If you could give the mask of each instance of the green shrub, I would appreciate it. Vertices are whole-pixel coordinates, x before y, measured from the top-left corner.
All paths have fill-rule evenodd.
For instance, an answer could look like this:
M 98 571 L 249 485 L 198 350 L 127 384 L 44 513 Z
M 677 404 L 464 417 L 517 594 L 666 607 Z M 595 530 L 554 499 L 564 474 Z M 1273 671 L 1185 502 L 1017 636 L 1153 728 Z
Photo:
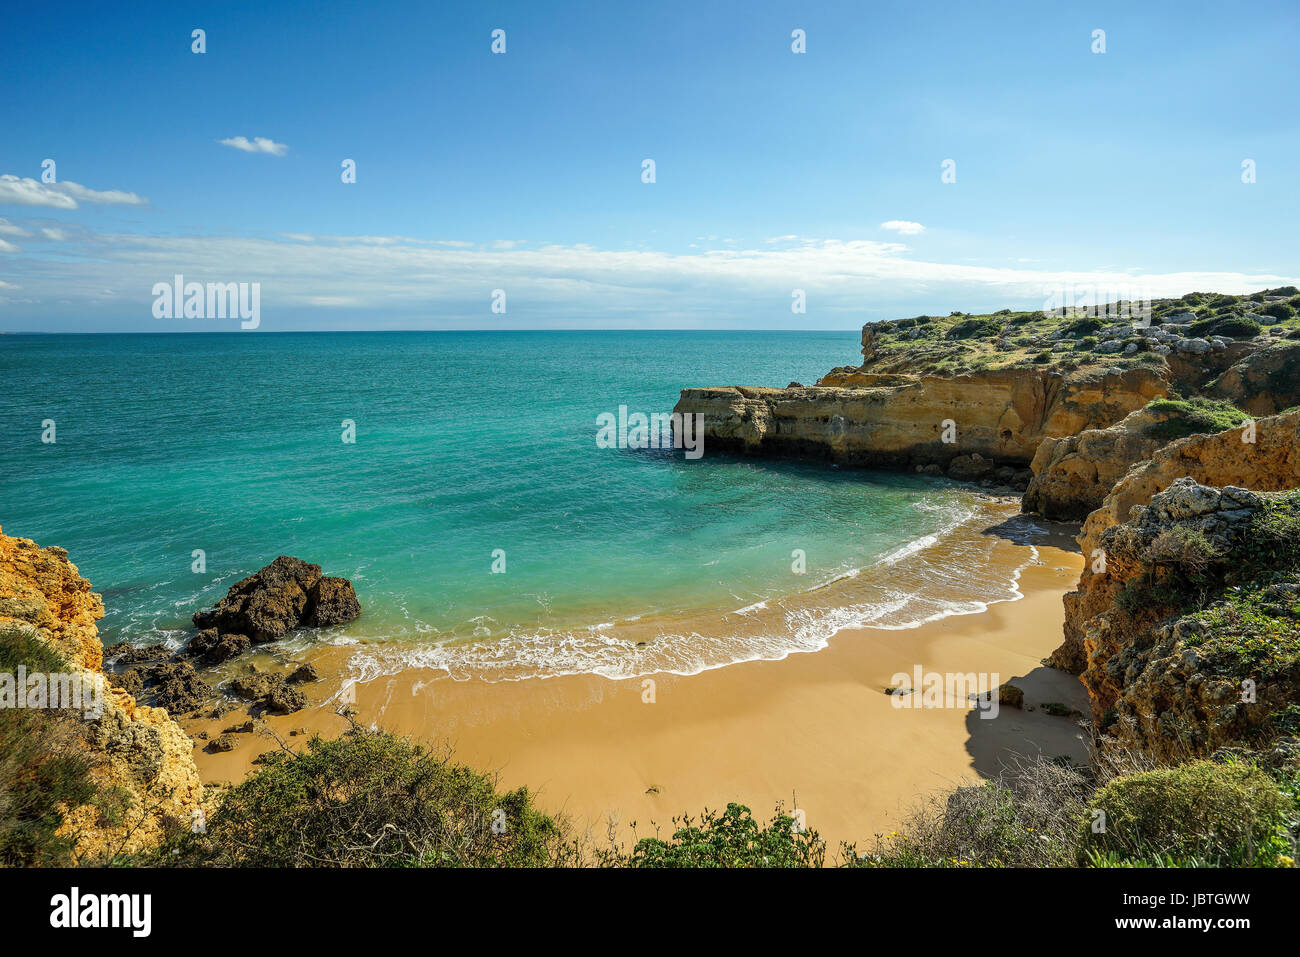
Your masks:
M 393 734 L 356 728 L 334 741 L 313 737 L 301 754 L 277 753 L 240 784 L 229 790 L 206 823 L 205 834 L 184 835 L 158 855 L 163 862 L 249 867 L 498 866 L 552 866 L 572 862 L 577 852 L 561 824 L 534 809 L 532 795 L 524 787 L 501 795 L 490 778 Z
M 1271 317 L 1281 322 L 1291 319 L 1295 314 L 1295 310 L 1293 306 L 1287 302 L 1276 301 L 1267 303 L 1260 307 L 1256 310 L 1259 314 Z
M 1089 336 L 1100 331 L 1103 327 L 1103 323 L 1094 318 L 1082 318 L 1072 322 L 1064 328 L 1067 334 Z
M 1241 426 L 1250 416 L 1226 401 L 1195 397 L 1190 399 L 1160 398 L 1152 400 L 1146 407 L 1148 411 L 1172 416 L 1162 422 L 1155 423 L 1148 428 L 1148 434 L 1163 441 L 1170 441 L 1194 434 L 1212 434 Z
M 999 321 L 986 318 L 970 318 L 957 323 L 949 329 L 945 337 L 949 340 L 963 340 L 976 337 L 985 338 L 992 337 L 998 334 L 1003 326 Z
M 778 810 L 766 827 L 760 826 L 747 807 L 731 802 L 722 814 L 706 810 L 697 824 L 689 817 L 673 820 L 677 828 L 667 841 L 656 837 L 638 840 L 630 856 L 621 862 L 626 866 L 636 868 L 705 868 L 728 867 L 753 868 L 796 868 L 819 867 L 824 863 L 825 845 L 815 831 L 798 829 L 794 818 Z
M 1080 847 L 1078 862 L 1113 866 L 1123 861 L 1224 866 L 1277 866 L 1290 852 L 1293 803 L 1267 774 L 1250 764 L 1198 761 L 1176 767 L 1141 772 L 1113 780 L 1094 794 L 1079 825 Z M 1104 821 L 1104 830 L 1094 833 L 1094 820 Z M 1096 811 L 1104 812 L 1104 818 L 1096 818 Z
M 1248 338 L 1258 336 L 1263 330 L 1262 325 L 1256 320 L 1236 315 L 1215 321 L 1209 330 L 1210 334 L 1234 338 Z
M 57 866 L 71 864 L 74 838 L 56 833 L 63 823 L 62 808 L 84 806 L 100 797 L 91 773 L 97 762 L 85 744 L 79 719 L 62 710 L 0 709 L 0 866 Z M 48 644 L 13 626 L 0 626 L 0 671 L 13 674 L 21 664 L 30 672 L 63 672 L 67 665 Z

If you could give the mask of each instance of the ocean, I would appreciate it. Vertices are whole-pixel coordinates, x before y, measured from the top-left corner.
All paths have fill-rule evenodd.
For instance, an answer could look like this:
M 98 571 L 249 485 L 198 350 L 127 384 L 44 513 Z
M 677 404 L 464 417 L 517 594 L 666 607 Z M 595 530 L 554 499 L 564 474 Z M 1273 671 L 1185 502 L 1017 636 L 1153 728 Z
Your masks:
M 687 386 L 810 384 L 833 367 L 857 360 L 857 332 L 562 332 L 558 331 L 44 336 L 0 336 L 0 374 L 8 385 L 0 413 L 0 523 L 6 533 L 64 547 L 104 600 L 103 640 L 180 645 L 191 635 L 190 616 L 280 553 L 294 555 L 353 581 L 365 612 L 350 624 L 289 639 L 356 644 L 356 671 L 367 678 L 419 664 L 461 678 L 508 680 L 587 672 L 622 678 L 662 671 L 684 673 L 821 648 L 838 627 L 860 625 L 899 629 L 1017 597 L 1015 582 L 984 570 L 1003 539 L 979 533 L 997 517 L 987 499 L 940 479 L 711 455 L 694 461 L 673 449 L 602 448 L 596 441 L 601 413 L 668 413 Z

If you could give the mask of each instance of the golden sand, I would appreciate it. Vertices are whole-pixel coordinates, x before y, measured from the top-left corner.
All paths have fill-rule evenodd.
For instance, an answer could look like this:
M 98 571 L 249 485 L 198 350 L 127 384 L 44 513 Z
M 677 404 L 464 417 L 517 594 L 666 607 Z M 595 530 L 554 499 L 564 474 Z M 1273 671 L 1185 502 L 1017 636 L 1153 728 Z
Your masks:
M 994 776 L 1017 755 L 1086 755 L 1078 718 L 1052 717 L 1038 706 L 1049 701 L 1087 712 L 1087 696 L 1077 679 L 1039 664 L 1062 640 L 1062 596 L 1077 580 L 1083 560 L 1076 553 L 1038 545 L 1039 563 L 1026 567 L 1019 581 L 1023 599 L 991 605 L 984 613 L 950 617 L 905 630 L 845 629 L 823 651 L 772 661 L 744 663 L 686 676 L 653 675 L 653 702 L 643 679 L 615 680 L 589 675 L 497 682 L 451 680 L 441 673 L 413 670 L 355 686 L 357 721 L 453 748 L 456 759 L 480 770 L 497 771 L 503 788 L 525 785 L 539 792 L 542 808 L 563 813 L 603 843 L 612 823 L 619 840 L 628 842 L 633 821 L 640 836 L 669 828 L 673 816 L 740 801 L 766 819 L 778 803 L 801 810 L 834 850 L 842 839 L 866 847 L 927 794 Z M 926 673 L 994 673 L 1024 689 L 1026 710 L 1002 707 L 995 718 L 982 718 L 973 703 L 941 708 L 900 708 L 884 690 L 896 673 L 911 674 L 918 664 Z M 211 754 L 195 749 L 204 782 L 239 781 L 258 754 L 279 747 L 271 737 L 240 733 L 235 751 Z M 303 728 L 333 737 L 347 726 L 331 703 L 265 722 L 293 748 L 306 741 Z M 321 646 L 299 657 L 314 664 L 323 680 L 303 687 L 314 702 L 337 693 L 354 646 Z M 190 721 L 186 730 L 214 735 L 246 717 L 234 711 L 221 720 Z M 1028 548 L 1015 547 L 1014 562 L 1027 561 Z

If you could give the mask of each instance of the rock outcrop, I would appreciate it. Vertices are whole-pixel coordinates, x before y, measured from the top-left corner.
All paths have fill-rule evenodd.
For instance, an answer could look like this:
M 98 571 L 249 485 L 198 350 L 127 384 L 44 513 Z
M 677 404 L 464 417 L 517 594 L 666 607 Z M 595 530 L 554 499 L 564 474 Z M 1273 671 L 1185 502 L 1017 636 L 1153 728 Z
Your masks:
M 1276 543 L 1261 543 L 1258 518 L 1278 501 L 1242 488 L 1213 488 L 1182 477 L 1142 506 L 1134 506 L 1127 522 L 1107 526 L 1095 539 L 1107 558 L 1104 571 L 1089 578 L 1087 600 L 1075 603 L 1073 625 L 1080 638 L 1081 679 L 1089 693 L 1101 748 L 1124 748 L 1166 765 L 1210 754 L 1221 747 L 1268 747 L 1270 739 L 1290 732 L 1286 709 L 1300 698 L 1300 669 L 1293 646 L 1300 635 L 1300 582 L 1294 560 L 1300 557 L 1300 542 L 1289 557 L 1271 558 Z M 1291 502 L 1281 512 L 1294 524 L 1300 522 L 1300 503 Z
M 1092 570 L 1104 531 L 1127 520 L 1133 507 L 1148 505 L 1154 497 L 1183 477 L 1213 487 L 1234 486 L 1260 491 L 1279 491 L 1300 487 L 1300 411 L 1255 420 L 1244 427 L 1209 435 L 1195 435 L 1174 441 L 1131 469 L 1108 493 L 1101 506 L 1087 517 L 1079 539 L 1086 564 L 1077 590 L 1065 596 L 1064 642 L 1049 659 L 1050 665 L 1079 674 L 1086 666 L 1083 623 L 1106 610 L 1113 599 L 1114 576 L 1099 576 Z
M 1030 466 L 1033 475 L 1023 497 L 1023 510 L 1061 521 L 1079 521 L 1101 506 L 1107 493 L 1131 466 L 1146 459 L 1167 441 L 1154 432 L 1154 427 L 1173 418 L 1173 414 L 1142 407 L 1108 428 L 1085 430 L 1076 435 L 1046 437 L 1038 447 Z
M 706 449 L 775 456 L 817 458 L 855 466 L 918 469 L 933 465 L 950 472 L 956 461 L 957 477 L 970 479 L 1002 467 L 1024 471 L 1044 438 L 1071 435 L 1092 428 L 1105 428 L 1166 392 L 1165 381 L 1151 369 L 1052 371 L 1016 367 L 952 376 L 877 374 L 851 369 L 835 370 L 813 387 L 789 389 L 740 388 L 684 389 L 674 412 L 703 414 Z
M 115 789 L 127 799 L 124 818 L 114 822 L 101 817 L 100 809 L 92 805 L 64 809 L 63 833 L 76 838 L 75 853 L 80 860 L 103 860 L 115 853 L 131 853 L 153 847 L 173 828 L 190 828 L 201 804 L 202 784 L 192 756 L 192 741 L 163 708 L 139 706 L 132 693 L 105 684 L 101 717 L 85 721 L 84 734 L 89 747 L 103 759 L 94 773 L 103 787 Z M 60 547 L 38 547 L 32 540 L 0 535 L 0 624 L 20 630 L 47 643 L 63 658 L 71 672 L 103 680 L 103 650 L 96 623 L 104 614 L 103 603 Z
M 1282 412 L 1300 405 L 1300 341 L 1284 340 L 1252 352 L 1231 366 L 1209 386 L 1207 393 L 1231 402 L 1238 407 L 1255 416 L 1267 416 Z
M 277 641 L 297 627 L 324 627 L 347 622 L 360 616 L 361 608 L 351 583 L 345 578 L 323 576 L 320 566 L 288 556 L 279 556 L 270 564 L 232 586 L 214 608 L 196 613 L 192 620 L 201 630 L 189 645 L 189 653 L 211 665 L 239 655 L 254 643 Z

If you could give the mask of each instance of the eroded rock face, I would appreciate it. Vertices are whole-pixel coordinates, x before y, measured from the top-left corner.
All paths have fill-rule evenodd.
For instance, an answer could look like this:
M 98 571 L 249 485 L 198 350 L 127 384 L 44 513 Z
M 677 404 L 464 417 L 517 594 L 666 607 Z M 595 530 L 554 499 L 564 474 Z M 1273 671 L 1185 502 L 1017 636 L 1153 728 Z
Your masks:
M 1255 420 L 1252 443 L 1242 440 L 1251 437 L 1250 425 L 1210 435 L 1195 435 L 1169 443 L 1129 470 L 1109 492 L 1100 507 L 1088 515 L 1079 538 L 1086 564 L 1077 589 L 1065 596 L 1064 642 L 1049 659 L 1050 665 L 1079 674 L 1086 666 L 1083 624 L 1106 610 L 1113 600 L 1116 587 L 1114 575 L 1097 576 L 1092 570 L 1101 535 L 1110 527 L 1124 523 L 1135 506 L 1144 506 L 1182 477 L 1213 487 L 1234 486 L 1259 491 L 1280 491 L 1300 486 L 1300 411 Z
M 1072 435 L 1091 428 L 1106 428 L 1168 390 L 1159 373 L 1143 367 L 1105 372 L 1082 370 L 1069 374 L 1025 368 L 1001 369 L 951 377 L 872 373 L 845 367 L 825 376 L 815 387 L 783 389 L 733 387 L 683 390 L 674 412 L 704 414 L 705 448 L 763 455 L 819 458 L 845 464 L 887 468 L 909 468 L 937 464 L 946 470 L 956 458 L 977 455 L 994 467 L 1025 468 L 1044 438 Z
M 1230 401 L 1239 408 L 1253 415 L 1264 416 L 1275 414 L 1300 404 L 1300 341 L 1282 341 L 1251 353 L 1227 369 L 1215 382 L 1210 391 L 1213 395 Z
M 1054 520 L 1071 521 L 1081 520 L 1101 505 L 1107 493 L 1131 466 L 1146 459 L 1166 442 L 1150 434 L 1152 427 L 1173 417 L 1171 413 L 1158 413 L 1143 407 L 1108 428 L 1086 430 L 1077 435 L 1045 438 L 1037 449 L 1030 467 L 1033 474 L 1023 499 L 1023 511 L 1037 513 Z
M 1212 561 L 1230 569 L 1242 561 L 1252 520 L 1262 501 L 1254 491 L 1234 487 L 1214 488 L 1183 477 L 1152 498 L 1147 506 L 1134 506 L 1129 521 L 1109 526 L 1097 534 L 1096 543 L 1106 553 L 1106 572 L 1090 576 L 1085 599 L 1075 602 L 1072 618 L 1079 640 L 1080 679 L 1088 690 L 1101 747 L 1127 749 L 1168 764 L 1206 755 L 1220 748 L 1259 744 L 1258 735 L 1269 726 L 1270 716 L 1300 696 L 1300 674 L 1235 674 L 1232 656 L 1224 658 L 1202 642 L 1210 632 L 1201 612 L 1172 612 L 1155 601 L 1118 601 L 1124 589 L 1156 571 L 1151 549 L 1161 537 L 1179 529 L 1203 536 L 1219 556 Z M 1285 591 L 1278 606 L 1286 617 L 1300 594 L 1300 584 L 1271 586 Z M 1243 695 L 1242 680 L 1251 677 L 1253 695 Z
M 130 801 L 124 819 L 115 824 L 102 819 L 98 807 L 71 808 L 65 815 L 63 833 L 77 836 L 76 853 L 80 859 L 93 860 L 113 852 L 131 853 L 156 846 L 169 828 L 189 828 L 202 799 L 202 784 L 192 756 L 192 741 L 163 708 L 140 707 L 131 693 L 105 683 L 102 717 L 85 722 L 86 741 L 105 760 L 94 772 L 105 786 L 121 788 Z M 75 672 L 103 677 L 103 649 L 95 622 L 104 616 L 103 603 L 60 547 L 41 548 L 31 540 L 0 535 L 0 623 L 23 630 L 50 644 Z

